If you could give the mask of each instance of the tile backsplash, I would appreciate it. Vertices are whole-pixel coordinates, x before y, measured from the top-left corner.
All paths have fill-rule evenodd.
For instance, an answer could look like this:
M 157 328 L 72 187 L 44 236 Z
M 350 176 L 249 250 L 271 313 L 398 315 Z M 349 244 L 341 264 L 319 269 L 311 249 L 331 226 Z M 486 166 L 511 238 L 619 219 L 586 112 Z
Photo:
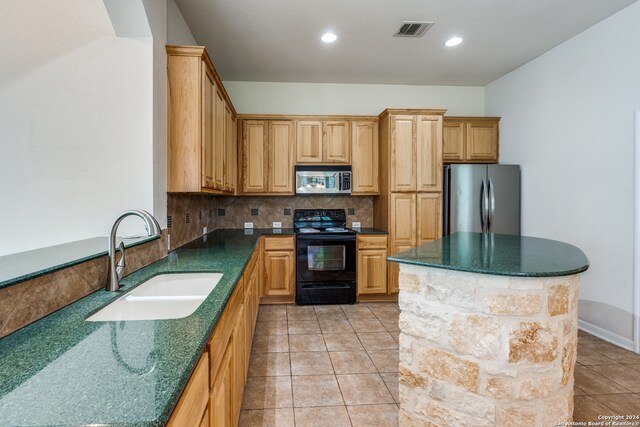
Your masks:
M 354 214 L 347 214 L 347 226 L 351 226 L 352 222 L 359 221 L 362 228 L 373 227 L 373 197 L 335 196 L 268 196 L 266 197 L 217 197 L 217 228 L 243 228 L 245 222 L 254 222 L 254 228 L 271 228 L 273 222 L 281 222 L 283 228 L 293 228 L 293 209 L 344 209 Z
M 171 241 L 170 248 L 172 250 L 202 236 L 204 226 L 211 232 L 217 228 L 216 222 L 217 216 L 217 197 L 206 195 L 199 195 L 168 193 L 167 220 L 167 225 Z

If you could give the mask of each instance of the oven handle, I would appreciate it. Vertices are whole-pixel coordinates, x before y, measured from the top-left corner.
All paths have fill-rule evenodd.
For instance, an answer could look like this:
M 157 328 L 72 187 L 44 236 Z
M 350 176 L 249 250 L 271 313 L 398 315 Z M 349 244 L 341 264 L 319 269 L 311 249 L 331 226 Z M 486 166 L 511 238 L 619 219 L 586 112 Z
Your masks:
M 340 283 L 342 284 L 336 284 L 306 285 L 302 285 L 301 288 L 304 289 L 349 289 L 354 285 Z
M 301 240 L 330 241 L 356 241 L 356 236 L 352 234 L 346 235 L 319 235 L 310 233 L 308 234 L 297 234 L 296 237 L 297 240 Z

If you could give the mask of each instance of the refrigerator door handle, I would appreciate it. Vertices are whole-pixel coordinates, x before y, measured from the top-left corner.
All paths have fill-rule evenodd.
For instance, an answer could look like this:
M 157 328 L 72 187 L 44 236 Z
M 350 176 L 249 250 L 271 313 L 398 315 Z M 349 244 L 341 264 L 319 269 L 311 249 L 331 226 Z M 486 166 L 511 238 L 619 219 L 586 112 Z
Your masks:
M 494 186 L 492 181 L 489 177 L 488 182 L 488 193 L 487 224 L 487 232 L 490 232 L 493 220 L 493 216 L 495 208 L 495 199 Z
M 486 188 L 485 180 L 483 179 L 481 183 L 480 204 L 480 211 L 481 229 L 483 233 L 488 231 L 487 217 L 488 199 L 488 192 Z

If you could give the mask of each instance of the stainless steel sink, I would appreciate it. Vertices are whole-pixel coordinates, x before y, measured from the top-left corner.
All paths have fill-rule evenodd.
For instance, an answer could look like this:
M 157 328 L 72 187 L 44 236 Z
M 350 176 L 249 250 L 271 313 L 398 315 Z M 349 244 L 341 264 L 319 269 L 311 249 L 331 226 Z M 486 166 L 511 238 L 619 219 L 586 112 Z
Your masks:
M 115 321 L 176 319 L 189 316 L 195 311 L 213 290 L 222 278 L 222 273 L 186 273 L 182 274 L 164 274 L 153 277 L 108 305 L 85 320 L 89 321 Z

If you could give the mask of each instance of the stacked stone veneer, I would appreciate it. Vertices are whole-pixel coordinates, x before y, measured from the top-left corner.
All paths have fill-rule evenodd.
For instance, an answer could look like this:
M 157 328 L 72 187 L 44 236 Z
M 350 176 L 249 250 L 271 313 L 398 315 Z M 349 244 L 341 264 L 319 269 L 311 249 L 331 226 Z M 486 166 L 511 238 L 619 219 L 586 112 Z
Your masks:
M 573 412 L 573 374 L 577 345 L 577 296 L 579 280 L 577 275 L 545 278 L 523 278 L 469 273 L 402 264 L 400 271 L 400 363 L 399 367 L 400 401 L 400 426 L 552 426 L 558 421 L 571 421 Z

